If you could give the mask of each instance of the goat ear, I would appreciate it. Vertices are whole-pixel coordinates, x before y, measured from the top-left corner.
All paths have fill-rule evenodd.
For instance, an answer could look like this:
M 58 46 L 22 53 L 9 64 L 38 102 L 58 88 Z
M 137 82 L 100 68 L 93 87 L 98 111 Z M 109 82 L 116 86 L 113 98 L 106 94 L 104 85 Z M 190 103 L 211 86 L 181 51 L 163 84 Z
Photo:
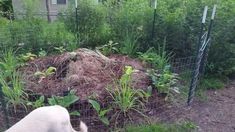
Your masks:
M 80 132 L 88 132 L 88 128 L 84 122 L 80 121 Z

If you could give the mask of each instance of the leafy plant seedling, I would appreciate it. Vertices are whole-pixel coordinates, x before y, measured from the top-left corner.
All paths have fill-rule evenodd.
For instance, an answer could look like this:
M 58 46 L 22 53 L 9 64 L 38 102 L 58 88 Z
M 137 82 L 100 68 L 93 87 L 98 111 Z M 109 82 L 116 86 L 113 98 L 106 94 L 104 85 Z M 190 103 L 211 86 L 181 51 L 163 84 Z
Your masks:
M 100 120 L 106 125 L 109 125 L 109 121 L 107 117 L 104 116 L 108 113 L 106 112 L 108 112 L 112 109 L 104 109 L 102 110 L 100 105 L 97 101 L 89 99 L 88 101 L 93 107 L 96 111 Z

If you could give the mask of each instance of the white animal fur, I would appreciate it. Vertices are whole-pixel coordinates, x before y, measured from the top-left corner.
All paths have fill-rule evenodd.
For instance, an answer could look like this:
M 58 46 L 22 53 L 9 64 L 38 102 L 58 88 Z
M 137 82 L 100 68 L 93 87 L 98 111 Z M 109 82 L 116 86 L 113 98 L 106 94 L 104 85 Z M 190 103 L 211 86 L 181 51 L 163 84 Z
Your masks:
M 54 106 L 47 106 L 38 108 L 34 110 L 13 126 L 7 130 L 5 131 L 8 132 L 79 132 L 79 131 L 75 131 L 72 127 L 71 123 L 70 122 L 70 117 L 68 111 L 64 108 L 60 106 L 56 105 Z M 80 122 L 80 130 L 81 128 L 80 132 L 88 132 L 88 129 L 86 125 L 82 122 Z

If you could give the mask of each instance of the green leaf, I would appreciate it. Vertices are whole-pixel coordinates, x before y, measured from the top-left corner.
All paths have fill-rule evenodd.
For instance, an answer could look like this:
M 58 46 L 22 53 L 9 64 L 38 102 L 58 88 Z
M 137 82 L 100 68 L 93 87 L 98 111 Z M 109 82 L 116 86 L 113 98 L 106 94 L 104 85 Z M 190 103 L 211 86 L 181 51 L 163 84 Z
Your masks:
M 113 109 L 105 109 L 107 110 L 103 110 L 99 112 L 99 116 L 101 117 L 105 116 L 105 114 L 111 110 Z
M 79 100 L 79 97 L 74 94 L 69 93 L 71 94 L 68 95 L 63 97 L 57 96 L 52 96 L 52 98 L 48 98 L 48 103 L 51 105 L 60 105 L 64 107 L 68 107 L 72 104 Z
M 108 118 L 104 117 L 100 118 L 100 119 L 105 125 L 109 125 L 109 121 Z
M 42 96 L 38 99 L 42 102 L 44 102 L 45 98 L 46 97 Z
M 133 73 L 133 68 L 130 66 L 125 66 L 125 74 L 130 75 Z
M 38 71 L 34 73 L 34 76 L 45 76 L 45 73 Z
M 80 112 L 77 111 L 74 111 L 69 113 L 71 116 L 80 116 Z
M 56 69 L 55 67 L 49 67 L 46 71 L 45 73 L 46 75 L 47 76 L 55 73 Z
M 51 105 L 58 105 L 58 104 L 55 98 L 57 97 L 53 96 L 50 98 L 48 98 L 48 103 Z
M 70 95 L 64 96 L 62 100 L 63 104 L 64 107 L 68 107 L 72 104 L 79 100 L 79 97 L 73 94 L 68 94 Z
M 101 108 L 100 105 L 97 101 L 89 99 L 88 102 L 92 104 L 93 108 L 97 111 L 98 114 Z
M 7 68 L 6 69 L 6 64 L 2 62 L 0 62 L 0 69 L 2 70 L 6 70 Z

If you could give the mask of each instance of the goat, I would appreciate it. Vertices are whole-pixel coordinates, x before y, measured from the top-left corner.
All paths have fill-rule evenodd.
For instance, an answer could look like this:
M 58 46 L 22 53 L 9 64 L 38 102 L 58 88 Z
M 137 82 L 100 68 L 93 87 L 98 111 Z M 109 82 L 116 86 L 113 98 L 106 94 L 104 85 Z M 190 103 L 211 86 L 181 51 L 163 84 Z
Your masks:
M 23 119 L 18 122 L 10 128 L 4 132 L 88 132 L 88 129 L 86 125 L 81 120 L 80 125 L 80 131 L 75 131 L 72 127 L 71 123 L 70 122 L 70 117 L 68 112 L 65 108 L 58 105 L 54 105 L 56 106 L 47 106 L 38 108 L 34 110 L 23 118 Z

